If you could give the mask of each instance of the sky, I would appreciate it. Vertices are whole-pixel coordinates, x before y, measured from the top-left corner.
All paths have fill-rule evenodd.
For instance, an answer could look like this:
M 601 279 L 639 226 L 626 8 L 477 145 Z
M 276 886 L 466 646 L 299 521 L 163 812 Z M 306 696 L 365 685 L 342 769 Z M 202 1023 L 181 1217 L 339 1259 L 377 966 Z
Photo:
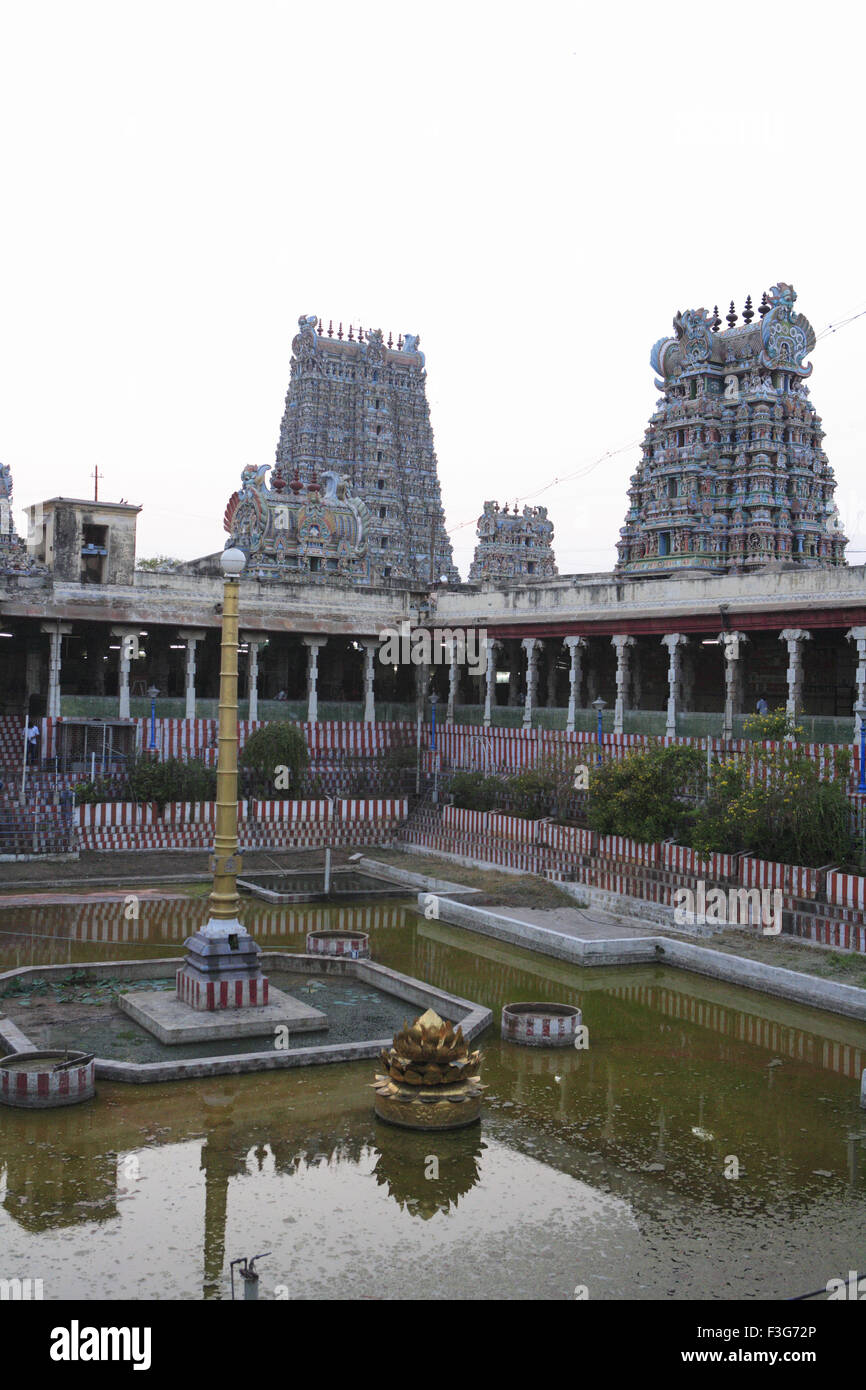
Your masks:
M 189 558 L 223 548 L 222 513 L 245 465 L 273 464 L 298 318 L 306 313 L 421 336 L 446 522 L 465 579 L 484 500 L 522 500 L 548 506 L 560 573 L 609 570 L 645 425 L 658 397 L 647 358 L 678 309 L 742 304 L 783 279 L 818 332 L 866 307 L 861 11 L 843 4 L 607 5 L 472 0 L 275 3 L 270 0 L 3 4 L 0 14 L 0 460 L 12 468 L 16 524 L 26 505 L 55 495 L 92 497 L 96 468 L 101 499 L 140 502 L 138 555 Z M 810 389 L 824 426 L 852 563 L 866 563 L 864 316 L 817 343 Z

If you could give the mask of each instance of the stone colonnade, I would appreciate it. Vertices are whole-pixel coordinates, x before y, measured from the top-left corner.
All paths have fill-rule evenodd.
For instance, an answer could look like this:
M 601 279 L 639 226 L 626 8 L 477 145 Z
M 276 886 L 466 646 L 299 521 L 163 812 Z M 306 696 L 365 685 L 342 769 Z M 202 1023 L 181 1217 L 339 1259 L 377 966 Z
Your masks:
M 492 726 L 499 677 L 508 681 L 509 704 L 522 708 L 522 727 L 531 728 L 539 702 L 539 673 L 546 671 L 548 704 L 556 704 L 556 682 L 563 700 L 565 670 L 568 679 L 567 730 L 574 731 L 578 710 L 590 708 L 600 688 L 611 689 L 610 670 L 614 668 L 613 731 L 623 733 L 626 712 L 639 708 L 639 690 L 649 649 L 646 642 L 658 641 L 667 656 L 666 735 L 675 736 L 679 714 L 690 707 L 690 682 L 694 679 L 695 657 L 701 645 L 717 645 L 723 660 L 723 737 L 732 738 L 735 715 L 743 709 L 743 658 L 750 636 L 734 628 L 704 639 L 675 631 L 650 639 L 642 637 L 639 658 L 637 633 L 622 632 L 598 640 L 589 627 L 585 633 L 561 637 L 487 638 L 483 684 L 483 727 Z M 803 628 L 785 628 L 775 636 L 787 647 L 787 711 L 794 715 L 802 710 L 805 645 L 813 635 Z M 118 624 L 108 629 L 118 652 L 118 717 L 130 718 L 130 671 L 144 634 L 131 624 Z M 40 623 L 40 632 L 49 638 L 47 714 L 59 717 L 63 639 L 73 630 L 70 622 L 47 620 Z M 320 654 L 330 639 L 327 635 L 288 634 L 299 639 L 306 649 L 307 719 L 313 723 L 318 719 Z M 196 717 L 196 650 L 208 635 L 204 628 L 181 629 L 176 633 L 185 650 L 185 717 Z M 262 631 L 243 631 L 241 638 L 248 648 L 247 687 L 250 720 L 258 719 L 260 651 L 274 637 Z M 373 722 L 376 717 L 375 683 L 379 640 L 366 635 L 353 644 L 363 653 L 363 720 Z M 856 685 L 858 705 L 866 702 L 866 627 L 853 627 L 846 633 L 848 641 L 856 644 Z M 448 664 L 446 723 L 454 723 L 460 685 L 461 665 L 452 658 Z M 428 690 L 432 667 L 425 665 L 416 669 L 415 698 L 419 703 Z M 612 659 L 607 667 L 599 663 L 599 641 L 610 641 Z M 658 691 L 661 666 L 655 660 L 653 680 Z M 591 637 L 595 660 L 587 661 Z M 859 737 L 860 719 L 855 717 L 855 737 Z

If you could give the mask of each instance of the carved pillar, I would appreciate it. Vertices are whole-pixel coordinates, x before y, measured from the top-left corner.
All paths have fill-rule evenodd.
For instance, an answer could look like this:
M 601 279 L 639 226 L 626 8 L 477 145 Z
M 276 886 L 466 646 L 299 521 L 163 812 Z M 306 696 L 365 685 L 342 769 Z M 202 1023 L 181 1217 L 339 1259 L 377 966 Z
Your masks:
M 179 636 L 186 644 L 185 706 L 185 719 L 195 719 L 196 697 L 195 681 L 196 669 L 196 643 L 205 639 L 205 631 L 200 629 L 192 630 L 179 630 Z
M 582 650 L 586 645 L 585 638 L 578 636 L 569 636 L 564 639 L 564 644 L 569 651 L 570 657 L 569 682 L 569 696 L 566 728 L 567 732 L 574 732 L 576 710 L 579 704 L 581 676 Z
M 532 715 L 536 699 L 537 663 L 540 639 L 527 638 L 522 640 L 521 644 L 527 656 L 526 691 L 523 718 L 523 728 L 532 728 Z
M 517 642 L 512 640 L 508 643 L 507 653 L 509 669 L 508 694 L 508 707 L 515 707 L 519 705 L 520 670 L 519 649 Z
M 452 639 L 449 650 L 449 671 L 448 694 L 446 713 L 446 725 L 453 725 L 455 708 L 457 697 L 457 692 L 459 669 L 458 657 L 460 648 L 456 640 Z
M 679 689 L 681 648 L 688 642 L 687 636 L 677 633 L 662 636 L 661 642 L 667 648 L 669 655 L 668 682 L 669 686 L 669 694 L 667 706 L 666 737 L 676 737 L 676 720 Z
M 258 720 L 258 686 L 259 664 L 259 647 L 267 642 L 267 638 L 261 633 L 241 633 L 240 638 L 249 648 L 248 657 L 247 685 L 248 711 L 247 719 L 252 723 Z
M 557 677 L 557 658 L 556 649 L 548 644 L 545 648 L 545 675 L 546 679 L 545 690 L 545 707 L 550 708 L 556 706 Z
M 745 634 L 734 631 L 719 634 L 719 642 L 723 644 L 725 667 L 725 693 L 722 738 L 730 741 L 733 737 L 733 716 L 738 710 L 741 669 L 742 644 L 748 640 Z
M 494 701 L 496 678 L 496 654 L 501 644 L 494 640 L 488 638 L 486 645 L 486 667 L 484 713 L 484 728 L 490 728 L 492 720 L 492 710 Z
M 307 683 L 308 706 L 307 713 L 307 722 L 314 723 L 318 721 L 318 692 L 317 688 L 318 676 L 318 653 L 320 648 L 324 647 L 328 639 L 324 637 L 311 637 L 305 636 L 301 639 L 308 650 Z
M 796 717 L 798 707 L 802 708 L 802 642 L 811 639 L 811 632 L 799 629 L 785 629 L 780 634 L 779 639 L 787 643 L 789 664 L 787 669 L 788 697 L 785 712 L 792 718 Z
M 690 713 L 693 707 L 695 679 L 695 653 L 691 647 L 682 652 L 680 691 L 683 709 Z
M 866 627 L 854 627 L 847 632 L 846 640 L 856 642 L 858 663 L 856 673 L 856 683 L 857 691 L 855 705 L 861 705 L 866 697 Z M 854 741 L 859 744 L 860 734 L 860 716 L 855 714 L 854 719 Z
M 118 717 L 122 719 L 130 719 L 130 688 L 129 684 L 131 661 L 137 659 L 139 647 L 139 632 L 135 627 L 111 627 L 111 635 L 119 638 L 119 694 Z
M 46 709 L 47 716 L 51 718 L 59 718 L 61 713 L 61 703 L 60 688 L 62 635 L 71 633 L 71 624 L 58 622 L 42 622 L 40 630 L 49 635 L 48 691 Z
M 374 683 L 375 669 L 375 658 L 379 648 L 377 640 L 361 640 L 364 651 L 364 669 L 363 673 L 364 695 L 364 709 L 363 718 L 365 722 L 375 722 L 375 714 Z
M 635 644 L 635 639 L 629 635 L 617 634 L 611 638 L 611 642 L 615 649 L 617 658 L 616 681 L 616 695 L 614 711 L 614 734 L 623 734 L 623 718 L 627 696 L 630 650 Z

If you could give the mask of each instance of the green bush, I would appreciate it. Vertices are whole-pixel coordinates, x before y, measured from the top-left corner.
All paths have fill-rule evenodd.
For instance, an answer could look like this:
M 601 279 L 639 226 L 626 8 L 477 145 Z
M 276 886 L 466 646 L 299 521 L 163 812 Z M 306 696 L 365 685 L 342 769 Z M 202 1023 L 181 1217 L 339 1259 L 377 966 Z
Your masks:
M 677 745 L 633 753 L 620 761 L 607 763 L 590 771 L 587 820 L 590 828 L 601 834 L 617 834 L 648 843 L 688 834 L 694 817 L 694 801 L 702 795 L 706 779 L 705 755 L 696 748 Z
M 254 785 L 262 795 L 272 798 L 290 799 L 296 797 L 309 762 L 309 756 L 303 731 L 285 721 L 272 721 L 258 728 L 248 737 L 240 756 L 240 766 L 249 770 Z M 286 773 L 280 777 L 277 770 L 286 768 Z
M 745 738 L 759 742 L 766 741 L 798 741 L 804 733 L 803 727 L 797 725 L 794 717 L 788 713 L 785 707 L 779 707 L 763 715 L 756 713 L 745 720 L 743 730 Z
M 815 867 L 832 862 L 845 863 L 851 853 L 850 810 L 846 787 L 851 755 L 840 749 L 836 754 L 837 779 L 822 781 L 817 764 L 794 746 L 772 752 L 756 751 L 757 767 L 744 762 L 722 761 L 713 766 L 707 801 L 697 815 L 692 843 L 699 851 L 737 852 L 747 851 L 763 859 Z
M 465 771 L 457 771 L 451 780 L 450 791 L 455 806 L 464 809 L 487 812 L 501 806 L 502 796 L 502 783 L 498 778 L 486 776 L 480 773 Z
M 142 803 L 155 802 L 162 809 L 166 803 L 180 801 L 214 801 L 216 794 L 216 771 L 199 760 L 192 759 L 186 760 L 172 758 L 161 760 L 146 752 L 129 761 L 127 769 L 127 786 L 129 798 Z

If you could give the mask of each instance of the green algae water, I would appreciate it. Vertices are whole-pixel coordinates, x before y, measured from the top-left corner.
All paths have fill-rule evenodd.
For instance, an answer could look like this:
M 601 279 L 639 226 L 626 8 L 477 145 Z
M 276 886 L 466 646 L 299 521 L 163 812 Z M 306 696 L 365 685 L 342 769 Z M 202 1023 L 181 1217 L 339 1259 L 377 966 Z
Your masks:
M 263 948 L 303 951 L 306 931 L 344 925 L 370 932 L 373 960 L 492 1008 L 495 1024 L 480 1040 L 486 1089 L 481 1126 L 439 1137 L 394 1130 L 375 1120 L 372 1107 L 373 1062 L 151 1086 L 98 1083 L 97 1100 L 77 1108 L 43 1113 L 0 1109 L 0 1277 L 41 1278 L 46 1298 L 230 1298 L 228 1261 L 270 1250 L 259 1266 L 263 1299 L 572 1299 L 584 1289 L 591 1299 L 789 1299 L 866 1264 L 866 1114 L 859 1106 L 859 1076 L 866 1062 L 866 1026 L 662 966 L 582 970 L 419 916 L 407 904 L 271 908 L 246 904 L 245 923 Z M 201 900 L 141 899 L 138 920 L 124 920 L 122 903 L 86 902 L 0 911 L 0 966 L 177 956 L 204 916 Z M 537 1050 L 500 1042 L 499 1011 L 505 1002 L 530 999 L 577 1004 L 590 1033 L 587 1050 Z

